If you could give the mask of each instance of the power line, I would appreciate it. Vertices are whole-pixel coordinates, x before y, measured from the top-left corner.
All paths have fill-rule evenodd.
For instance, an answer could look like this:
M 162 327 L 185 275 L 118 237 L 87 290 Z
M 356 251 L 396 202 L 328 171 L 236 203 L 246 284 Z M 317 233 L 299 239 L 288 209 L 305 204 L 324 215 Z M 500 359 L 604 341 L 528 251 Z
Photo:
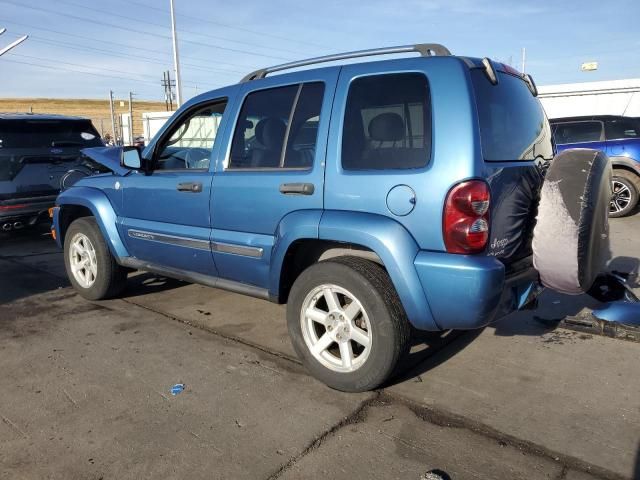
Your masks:
M 99 67 L 90 67 L 86 65 L 63 61 L 57 59 L 55 60 L 35 56 L 20 54 L 13 53 L 12 56 L 37 60 L 43 61 L 54 62 L 57 64 L 62 64 L 84 68 L 88 69 L 97 70 L 114 73 L 121 73 L 120 71 Z M 138 77 L 147 78 L 156 78 L 155 76 L 144 74 L 138 74 Z M 133 79 L 135 77 L 128 77 Z
M 119 75 L 111 75 L 99 72 L 91 72 L 58 66 L 46 65 L 36 63 L 17 60 L 13 60 L 8 58 L 3 58 L 3 63 L 7 62 L 51 70 L 60 71 L 65 71 L 75 73 L 101 77 L 102 78 L 107 77 L 121 80 L 132 81 L 146 84 L 156 86 L 158 85 L 157 81 L 150 81 Z M 187 85 L 191 88 L 197 87 L 196 83 Z M 17 56 L 17 54 L 10 54 L 10 56 Z M 91 68 L 82 66 L 82 68 Z
M 20 26 L 32 30 L 39 30 L 56 34 L 61 35 L 69 36 L 85 40 L 96 41 L 96 39 L 88 36 L 71 33 L 27 24 L 10 20 L 3 20 L 3 23 L 7 23 Z M 135 48 L 136 50 L 143 51 L 165 55 L 170 59 L 170 55 L 168 51 L 152 49 L 141 47 L 133 47 L 127 44 L 115 42 L 109 40 L 110 45 L 118 46 L 130 49 Z M 216 60 L 215 63 L 217 64 L 234 66 L 247 69 L 243 71 L 238 71 L 228 70 L 237 73 L 244 73 L 253 67 L 244 65 Z M 195 60 L 199 60 L 208 62 L 211 59 L 206 59 L 189 55 L 183 56 L 183 57 Z M 45 37 L 38 37 L 42 39 L 48 39 Z M 110 52 L 106 50 L 102 50 L 100 51 Z M 145 57 L 149 59 L 154 57 Z M 210 68 L 203 65 L 204 68 Z M 157 60 L 164 60 L 155 58 Z M 193 63 L 191 66 L 195 66 Z
M 263 49 L 267 48 L 270 50 L 276 50 L 287 53 L 300 54 L 305 52 L 272 47 L 267 47 L 252 42 L 248 42 L 212 35 L 208 33 L 203 33 L 183 28 L 179 31 L 210 38 L 216 40 L 220 40 Z M 57 3 L 61 3 L 99 13 L 103 15 L 109 15 L 113 17 L 122 18 L 127 20 L 131 20 L 130 16 L 120 14 L 110 11 L 106 11 L 94 8 L 67 0 L 57 0 Z M 159 27 L 165 29 L 167 25 L 162 24 L 145 20 L 145 25 L 150 25 Z
M 59 46 L 70 49 L 81 51 L 86 51 L 92 53 L 99 53 L 103 56 L 116 58 L 135 59 L 139 63 L 153 64 L 165 66 L 171 63 L 169 60 L 165 61 L 161 59 L 147 56 L 143 57 L 131 54 L 120 53 L 94 47 L 87 47 L 54 40 L 44 39 L 38 36 L 33 36 L 31 41 L 55 46 Z M 182 64 L 196 70 L 209 73 L 219 73 L 230 76 L 235 76 L 235 74 L 242 74 L 246 72 L 233 70 L 213 68 L 187 63 Z
M 2 3 L 24 8 L 74 19 L 90 23 L 94 25 L 101 25 L 130 32 L 130 28 L 115 24 L 98 20 L 57 11 L 28 5 L 24 5 L 10 1 L 2 0 Z M 283 60 L 290 60 L 290 58 L 271 55 L 226 47 L 219 46 L 191 40 L 184 40 L 182 42 L 205 47 L 223 50 L 250 55 Z M 169 40 L 169 36 L 143 30 L 136 27 L 136 33 Z
M 180 16 L 186 19 L 207 23 L 226 28 L 254 34 L 281 40 L 284 40 L 290 43 L 292 42 L 302 44 L 323 48 L 327 48 L 327 45 L 296 39 L 286 37 L 254 30 L 208 19 L 181 14 Z M 130 0 L 126 0 L 127 4 L 136 5 L 146 9 L 156 10 L 165 14 L 169 14 L 164 9 L 143 3 Z M 121 3 L 125 3 L 123 0 L 121 0 Z

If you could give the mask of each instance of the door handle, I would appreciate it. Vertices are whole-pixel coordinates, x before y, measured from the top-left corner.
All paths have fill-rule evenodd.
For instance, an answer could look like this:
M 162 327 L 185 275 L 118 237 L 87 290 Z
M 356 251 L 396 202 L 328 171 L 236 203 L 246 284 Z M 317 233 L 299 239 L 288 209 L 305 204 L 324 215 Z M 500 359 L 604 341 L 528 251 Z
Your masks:
M 177 188 L 178 191 L 195 193 L 199 193 L 202 192 L 202 183 L 196 182 L 181 182 L 183 183 L 178 183 Z
M 279 190 L 282 194 L 312 195 L 315 190 L 314 184 L 310 183 L 285 183 L 280 185 Z

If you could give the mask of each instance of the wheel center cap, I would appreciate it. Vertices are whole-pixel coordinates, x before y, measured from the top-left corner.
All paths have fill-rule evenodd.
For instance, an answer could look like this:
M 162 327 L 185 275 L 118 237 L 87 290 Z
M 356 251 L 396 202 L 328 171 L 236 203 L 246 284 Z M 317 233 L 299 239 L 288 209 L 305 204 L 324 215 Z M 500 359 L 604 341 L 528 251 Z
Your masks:
M 327 332 L 334 341 L 339 343 L 344 342 L 350 339 L 351 333 L 351 328 L 347 320 L 342 313 L 331 313 L 329 316 L 329 323 L 327 326 Z

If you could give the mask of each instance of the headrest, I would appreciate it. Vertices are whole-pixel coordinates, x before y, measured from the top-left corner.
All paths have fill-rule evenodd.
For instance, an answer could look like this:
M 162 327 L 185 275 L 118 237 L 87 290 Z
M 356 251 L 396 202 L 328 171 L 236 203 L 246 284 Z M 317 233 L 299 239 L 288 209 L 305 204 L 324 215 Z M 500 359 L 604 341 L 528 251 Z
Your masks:
M 387 112 L 378 115 L 371 120 L 368 126 L 369 135 L 371 139 L 378 141 L 398 141 L 405 138 L 405 125 L 401 116 L 396 113 Z
M 267 149 L 272 149 L 276 150 L 281 149 L 286 131 L 286 126 L 283 120 L 273 117 L 269 117 L 263 119 L 258 122 L 255 128 L 255 135 L 258 141 Z

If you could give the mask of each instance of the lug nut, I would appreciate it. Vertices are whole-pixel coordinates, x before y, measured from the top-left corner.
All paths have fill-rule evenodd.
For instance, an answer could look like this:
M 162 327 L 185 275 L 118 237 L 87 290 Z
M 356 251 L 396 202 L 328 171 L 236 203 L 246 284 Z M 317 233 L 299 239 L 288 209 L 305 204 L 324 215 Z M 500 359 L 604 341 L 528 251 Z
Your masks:
M 333 329 L 333 325 L 332 327 L 331 325 L 327 327 L 328 331 L 332 331 Z

